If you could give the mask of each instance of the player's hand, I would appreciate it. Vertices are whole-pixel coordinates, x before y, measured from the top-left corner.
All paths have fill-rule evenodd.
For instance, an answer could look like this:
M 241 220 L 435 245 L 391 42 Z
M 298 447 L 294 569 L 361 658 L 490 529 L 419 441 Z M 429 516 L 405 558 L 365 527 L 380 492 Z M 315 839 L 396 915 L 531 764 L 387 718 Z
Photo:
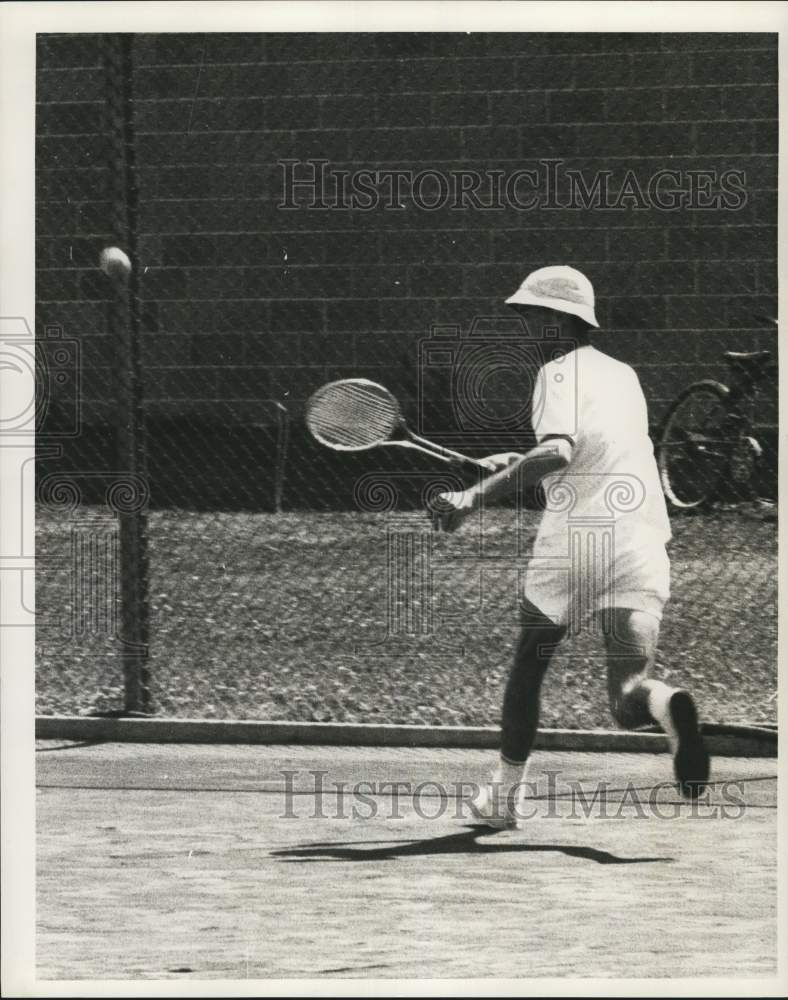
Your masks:
M 481 461 L 491 473 L 496 473 L 507 468 L 524 457 L 522 454 L 517 452 L 504 452 L 485 457 Z
M 461 491 L 449 491 L 438 494 L 433 503 L 430 512 L 434 530 L 450 532 L 455 531 L 469 515 L 478 509 L 479 503 L 479 497 L 473 489 Z

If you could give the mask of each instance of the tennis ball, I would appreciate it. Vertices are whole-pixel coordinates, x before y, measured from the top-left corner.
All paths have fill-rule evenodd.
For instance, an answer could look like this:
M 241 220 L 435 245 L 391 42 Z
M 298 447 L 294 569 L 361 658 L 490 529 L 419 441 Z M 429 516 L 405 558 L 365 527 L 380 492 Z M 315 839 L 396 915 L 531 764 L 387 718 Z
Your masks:
M 100 254 L 99 265 L 103 272 L 112 277 L 127 277 L 131 271 L 131 263 L 126 253 L 118 247 L 105 247 Z

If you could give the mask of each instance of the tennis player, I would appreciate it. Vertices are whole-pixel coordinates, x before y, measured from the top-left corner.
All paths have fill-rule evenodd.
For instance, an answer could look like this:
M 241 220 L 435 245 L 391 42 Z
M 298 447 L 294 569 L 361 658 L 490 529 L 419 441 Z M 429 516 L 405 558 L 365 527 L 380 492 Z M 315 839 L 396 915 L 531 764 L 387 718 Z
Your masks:
M 488 463 L 498 470 L 475 487 L 442 496 L 446 506 L 437 516 L 437 528 L 452 531 L 481 506 L 542 482 L 547 499 L 526 573 L 522 630 L 503 699 L 500 759 L 490 781 L 471 805 L 475 818 L 494 828 L 515 828 L 527 761 L 537 732 L 541 683 L 556 647 L 574 627 L 594 616 L 605 639 L 610 708 L 615 721 L 626 729 L 657 722 L 667 736 L 681 793 L 696 798 L 709 782 L 709 756 L 700 733 L 696 708 L 692 696 L 649 676 L 655 657 L 663 608 L 669 596 L 669 561 L 665 546 L 672 534 L 648 430 L 646 401 L 634 370 L 593 347 L 588 333 L 597 326 L 593 286 L 582 273 L 567 266 L 551 266 L 530 273 L 507 303 L 522 315 L 531 337 L 541 337 L 546 329 L 556 330 L 567 350 L 541 367 L 533 395 L 533 426 L 537 445 L 524 455 L 512 453 L 490 456 Z

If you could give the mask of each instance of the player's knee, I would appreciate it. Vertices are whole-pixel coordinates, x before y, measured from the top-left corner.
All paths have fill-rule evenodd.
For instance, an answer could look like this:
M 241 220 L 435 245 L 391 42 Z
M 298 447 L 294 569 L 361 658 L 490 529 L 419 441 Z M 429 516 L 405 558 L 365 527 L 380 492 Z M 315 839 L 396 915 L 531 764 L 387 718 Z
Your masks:
M 633 660 L 640 660 L 645 664 L 651 661 L 656 651 L 659 632 L 659 622 L 653 615 L 635 610 L 617 609 L 616 613 L 607 619 L 606 641 L 609 649 L 613 652 L 624 655 Z
M 532 619 L 528 621 L 524 620 L 515 655 L 515 662 L 522 668 L 545 669 L 555 650 L 562 640 L 565 634 L 565 628 L 556 624 L 543 616 L 540 620 Z

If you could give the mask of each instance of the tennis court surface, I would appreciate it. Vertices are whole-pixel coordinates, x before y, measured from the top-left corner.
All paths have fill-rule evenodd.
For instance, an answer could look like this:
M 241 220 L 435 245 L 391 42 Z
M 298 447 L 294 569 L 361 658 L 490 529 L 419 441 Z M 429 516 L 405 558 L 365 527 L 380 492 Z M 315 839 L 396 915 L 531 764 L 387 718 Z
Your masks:
M 37 962 L 39 979 L 372 978 L 445 978 L 773 976 L 776 972 L 776 759 L 718 758 L 712 788 L 695 806 L 682 802 L 670 784 L 670 761 L 664 754 L 536 753 L 527 777 L 534 783 L 524 830 L 498 833 L 474 826 L 459 797 L 462 782 L 482 782 L 494 757 L 489 751 L 337 747 L 163 745 L 40 741 L 37 745 L 38 900 Z

